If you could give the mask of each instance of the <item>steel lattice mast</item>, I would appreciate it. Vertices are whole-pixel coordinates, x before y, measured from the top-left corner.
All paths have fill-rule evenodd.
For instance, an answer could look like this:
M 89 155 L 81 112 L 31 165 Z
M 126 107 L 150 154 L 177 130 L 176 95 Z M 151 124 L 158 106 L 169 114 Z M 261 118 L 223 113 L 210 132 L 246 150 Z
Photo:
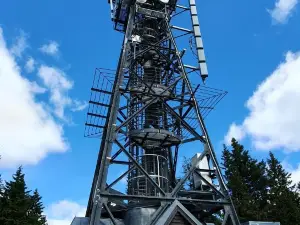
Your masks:
M 137 1 L 123 0 L 110 1 L 115 29 L 124 32 L 124 39 L 117 70 L 96 69 L 86 127 L 86 136 L 100 135 L 102 139 L 86 214 L 90 225 L 108 223 L 129 225 L 176 224 L 176 220 L 183 222 L 178 224 L 205 224 L 212 214 L 223 212 L 223 224 L 239 225 L 238 219 L 220 170 L 203 118 L 226 93 L 199 84 L 195 86 L 190 80 L 190 75 L 198 72 L 204 81 L 208 75 L 196 7 L 194 0 L 189 0 L 189 6 L 178 6 L 176 0 L 141 0 Z M 192 166 L 182 179 L 178 180 L 176 174 L 178 153 L 186 144 L 194 141 L 195 147 L 202 154 L 197 154 L 192 161 Z M 197 57 L 198 66 L 191 66 L 183 64 L 182 58 L 185 52 L 178 50 L 173 30 L 183 33 L 179 36 L 190 35 L 194 46 L 194 52 Z M 170 25 L 171 18 L 181 13 L 190 11 L 192 30 Z M 114 164 L 127 166 L 127 171 L 110 184 L 107 180 L 109 169 Z M 127 193 L 121 193 L 114 190 L 113 186 L 127 176 Z M 193 189 L 185 189 L 184 184 L 190 179 L 194 179 Z

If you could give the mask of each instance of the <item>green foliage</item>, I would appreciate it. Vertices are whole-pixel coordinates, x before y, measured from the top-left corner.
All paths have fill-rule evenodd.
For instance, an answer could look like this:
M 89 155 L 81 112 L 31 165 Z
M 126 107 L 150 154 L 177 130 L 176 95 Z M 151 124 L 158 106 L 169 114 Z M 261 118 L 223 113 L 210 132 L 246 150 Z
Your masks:
M 1 218 L 3 207 L 3 184 L 1 176 L 1 173 L 0 175 L 0 225 L 1 223 Z
M 251 157 L 248 150 L 244 149 L 244 146 L 240 144 L 233 138 L 230 148 L 224 147 L 222 158 L 222 164 L 224 168 L 224 176 L 233 201 L 241 222 L 252 221 L 277 221 L 284 225 L 296 225 L 300 224 L 300 183 L 292 185 L 291 174 L 284 170 L 280 162 L 275 158 L 274 154 L 270 152 L 268 159 L 266 161 L 259 161 Z M 217 225 L 222 224 L 222 214 L 218 213 L 210 216 L 207 220 Z M 191 168 L 191 159 L 184 157 L 183 167 L 183 171 L 186 172 Z M 184 189 L 193 189 L 193 180 L 189 179 Z
M 185 174 L 190 170 L 191 166 L 191 158 L 188 158 L 184 156 L 182 168 L 183 168 L 183 173 Z M 193 189 L 194 185 L 193 181 L 192 176 L 188 178 L 186 184 L 185 186 L 184 184 L 184 189 L 189 190 Z
M 0 224 L 7 225 L 16 225 L 27 224 L 26 217 L 27 219 L 27 212 L 30 202 L 30 196 L 26 186 L 24 178 L 24 174 L 22 174 L 22 169 L 23 168 L 19 167 L 16 173 L 13 177 L 13 181 L 6 182 L 4 189 L 2 200 L 2 205 L 3 209 L 0 221 Z
M 0 211 L 1 209 L 1 201 L 3 190 L 3 183 L 2 178 L 0 173 Z M 0 159 L 1 161 L 1 157 L 0 155 Z
M 234 139 L 232 139 L 231 150 L 224 146 L 223 154 L 222 158 L 223 162 L 225 177 L 226 178 L 228 187 L 232 193 L 232 198 L 241 222 L 254 220 L 261 221 L 277 221 L 281 222 L 281 225 L 300 224 L 300 197 L 298 192 L 300 185 L 292 185 L 291 175 L 285 171 L 280 163 L 271 152 L 267 161 L 267 163 L 263 161 L 258 161 L 252 158 L 247 150 Z
M 42 214 L 44 209 L 43 205 L 41 201 L 41 197 L 36 189 L 31 197 L 31 204 L 29 209 L 28 218 L 28 219 L 32 225 L 45 225 L 46 223 L 46 219 L 44 215 Z
M 224 216 L 220 214 L 222 213 L 218 213 L 214 214 L 208 217 L 206 220 L 207 223 L 213 223 L 215 225 L 222 225 L 223 217 Z
M 300 207 L 299 200 L 300 200 L 296 185 L 292 185 L 291 174 L 285 171 L 279 161 L 275 157 L 273 153 L 270 153 L 269 158 L 267 161 L 268 165 L 267 174 L 269 182 L 269 187 L 270 187 L 268 196 L 269 206 L 269 219 L 273 221 L 280 221 L 283 225 L 288 224 L 300 224 Z
M 5 185 L 3 189 L 3 193 L 0 200 L 1 204 L 0 217 L 0 224 L 3 225 L 46 225 L 46 219 L 42 214 L 43 208 L 39 194 L 36 189 L 32 196 L 26 185 L 24 177 L 25 177 L 22 171 L 22 167 L 19 167 L 15 174 L 13 175 L 13 179 L 9 182 L 5 182 Z
M 1 199 L 3 191 L 3 183 L 2 178 L 0 173 L 0 199 Z M 0 202 L 1 204 L 1 200 Z
M 266 175 L 266 166 L 264 161 L 259 162 L 251 157 L 248 151 L 234 139 L 233 139 L 231 144 L 232 150 L 227 149 L 224 145 L 223 156 L 223 163 L 222 163 L 225 168 L 225 177 L 227 181 L 228 188 L 232 191 L 232 198 L 235 204 L 236 209 L 241 221 L 260 220 L 265 220 L 267 217 L 265 210 L 263 210 L 267 208 L 267 198 L 266 200 L 267 193 L 268 183 Z

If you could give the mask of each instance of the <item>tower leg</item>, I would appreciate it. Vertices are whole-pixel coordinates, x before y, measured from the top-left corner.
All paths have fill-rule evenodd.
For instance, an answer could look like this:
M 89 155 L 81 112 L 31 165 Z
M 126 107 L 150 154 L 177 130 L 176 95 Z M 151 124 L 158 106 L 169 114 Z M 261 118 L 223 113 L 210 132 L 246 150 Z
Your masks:
M 112 147 L 114 140 L 116 136 L 115 132 L 118 113 L 118 109 L 120 104 L 120 93 L 119 89 L 121 85 L 123 80 L 124 70 L 126 62 L 126 57 L 128 53 L 129 42 L 131 35 L 132 31 L 133 17 L 132 13 L 129 14 L 128 24 L 126 32 L 123 43 L 123 48 L 122 48 L 115 80 L 113 88 L 114 92 L 112 94 L 110 101 L 109 107 L 110 109 L 107 115 L 108 118 L 106 124 L 105 129 L 102 135 L 102 139 L 100 153 L 98 160 L 101 160 L 101 162 L 97 164 L 89 202 L 89 204 L 86 215 L 90 215 L 90 225 L 94 225 L 97 224 L 101 217 L 103 205 L 107 203 L 107 199 L 103 199 L 98 193 L 106 192 L 108 167 L 109 167 L 109 158 L 111 155 Z M 131 6 L 131 11 L 133 11 L 135 7 Z

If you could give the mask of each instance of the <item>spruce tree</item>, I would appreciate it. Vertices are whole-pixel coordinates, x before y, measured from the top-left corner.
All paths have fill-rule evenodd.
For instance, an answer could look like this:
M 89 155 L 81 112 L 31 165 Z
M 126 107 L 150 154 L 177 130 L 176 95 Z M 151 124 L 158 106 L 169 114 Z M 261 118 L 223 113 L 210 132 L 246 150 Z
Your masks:
M 291 174 L 285 171 L 279 161 L 275 158 L 274 154 L 270 152 L 268 160 L 267 159 L 268 167 L 267 171 L 269 182 L 269 193 L 268 197 L 269 205 L 268 213 L 269 220 L 274 221 L 280 221 L 282 225 L 296 224 L 300 224 L 300 204 L 299 194 L 297 191 L 297 185 L 292 185 Z
M 267 214 L 265 210 L 264 210 L 267 206 L 267 202 L 266 198 L 267 192 L 267 179 L 265 175 L 266 171 L 265 170 L 266 165 L 263 161 L 259 162 L 251 157 L 248 151 L 244 149 L 244 146 L 240 144 L 233 138 L 231 144 L 232 150 L 229 150 L 225 145 L 224 147 L 222 159 L 223 160 L 222 164 L 224 167 L 225 177 L 232 196 L 232 198 L 241 221 L 242 222 L 254 220 L 264 220 L 267 218 Z
M 3 183 L 1 173 L 0 176 L 0 204 L 1 204 L 1 200 L 3 193 Z M 1 206 L 2 205 L 0 205 L 0 206 Z
M 237 161 L 233 156 L 233 152 L 232 152 L 224 146 L 223 154 L 222 159 L 223 160 L 222 164 L 224 167 L 225 177 L 227 181 L 227 185 L 229 189 L 232 196 L 232 199 L 235 205 L 238 216 L 239 215 L 241 222 L 247 221 L 251 215 L 248 214 L 250 206 L 249 205 L 250 200 L 251 200 L 246 183 L 243 182 L 242 172 L 239 170 L 244 170 L 244 163 L 245 159 L 242 160 L 242 153 L 244 150 L 242 145 L 238 149 L 235 145 L 238 143 L 233 142 L 236 140 L 232 140 L 232 145 L 234 149 Z
M 2 178 L 0 173 L 0 199 L 2 196 L 3 187 L 3 183 Z
M 0 173 L 0 225 L 1 223 L 1 218 L 3 207 L 3 202 L 2 204 L 3 198 L 3 183 L 2 178 Z
M 191 158 L 188 158 L 184 156 L 183 161 L 182 167 L 183 169 L 183 173 L 185 174 L 190 170 L 192 165 L 191 160 Z M 183 188 L 188 190 L 192 190 L 194 187 L 193 177 L 191 175 L 187 180 L 186 184 Z
M 1 174 L 0 175 L 0 224 L 3 225 L 47 225 L 46 219 L 43 213 L 44 206 L 41 201 L 41 197 L 36 189 L 33 194 L 34 195 L 30 195 L 30 192 L 27 187 L 24 178 L 25 176 L 22 171 L 22 167 L 19 167 L 13 177 L 12 181 L 6 182 L 4 186 L 2 185 Z
M 1 201 L 3 190 L 3 185 L 2 176 L 0 173 L 0 211 L 1 209 Z M 0 155 L 0 159 L 1 161 L 1 157 Z
M 31 197 L 31 205 L 29 209 L 28 216 L 28 220 L 29 224 L 34 225 L 46 225 L 46 219 L 44 215 L 43 214 L 43 209 L 44 209 L 43 205 L 41 201 L 42 197 L 41 197 L 36 189 Z
M 22 172 L 22 167 L 19 167 L 17 171 L 13 176 L 13 180 L 5 183 L 3 195 L 2 207 L 3 207 L 0 220 L 0 224 L 7 225 L 29 225 L 27 219 L 28 209 L 30 205 L 30 194 L 29 196 L 30 191 L 28 191 L 25 183 L 24 176 Z

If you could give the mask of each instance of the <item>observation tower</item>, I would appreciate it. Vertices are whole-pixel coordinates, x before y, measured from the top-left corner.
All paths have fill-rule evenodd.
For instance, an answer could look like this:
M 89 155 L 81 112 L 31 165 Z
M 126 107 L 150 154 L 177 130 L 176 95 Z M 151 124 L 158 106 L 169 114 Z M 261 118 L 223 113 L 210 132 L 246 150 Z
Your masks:
M 89 137 L 101 137 L 101 143 L 85 218 L 74 218 L 72 225 L 88 224 L 140 225 L 156 225 L 177 224 L 210 225 L 215 218 L 223 220 L 223 225 L 236 225 L 240 224 L 218 164 L 204 121 L 207 115 L 224 96 L 227 92 L 207 87 L 204 83 L 208 76 L 208 73 L 195 0 L 190 0 L 181 6 L 176 0 L 110 0 L 111 17 L 115 30 L 122 33 L 124 38 L 116 70 L 96 68 L 85 129 L 85 135 Z M 190 166 L 182 177 L 178 179 L 178 155 L 195 149 L 197 153 L 193 158 Z M 176 21 L 180 22 L 183 15 L 188 19 L 185 27 L 177 26 Z M 114 187 L 122 181 L 125 191 L 117 191 Z M 124 172 L 120 175 L 110 168 L 117 166 Z M 185 58 L 193 65 L 183 63 Z M 109 182 L 109 177 L 116 178 Z M 186 46 L 180 47 L 179 43 Z

